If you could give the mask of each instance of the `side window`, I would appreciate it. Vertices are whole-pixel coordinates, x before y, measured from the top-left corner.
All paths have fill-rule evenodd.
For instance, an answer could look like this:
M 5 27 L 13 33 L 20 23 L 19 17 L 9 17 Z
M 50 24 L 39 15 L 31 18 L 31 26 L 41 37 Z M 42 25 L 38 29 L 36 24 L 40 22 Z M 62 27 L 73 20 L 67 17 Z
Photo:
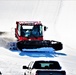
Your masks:
M 20 29 L 21 31 L 21 25 L 18 25 L 18 33 L 19 37 L 21 34 Z

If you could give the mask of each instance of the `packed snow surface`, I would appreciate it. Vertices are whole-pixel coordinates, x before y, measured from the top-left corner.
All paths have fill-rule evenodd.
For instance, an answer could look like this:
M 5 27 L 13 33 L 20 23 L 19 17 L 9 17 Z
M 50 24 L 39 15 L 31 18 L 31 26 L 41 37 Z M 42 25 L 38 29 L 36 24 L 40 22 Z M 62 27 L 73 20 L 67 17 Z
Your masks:
M 2 34 L 0 38 L 0 41 L 3 41 L 1 42 L 0 43 L 0 71 L 1 71 L 3 75 L 23 75 L 24 71 L 22 68 L 23 65 L 28 65 L 29 62 L 33 60 L 42 60 L 40 59 L 45 60 L 55 60 L 59 61 L 59 62 L 62 67 L 67 73 L 67 75 L 76 75 L 75 71 L 76 69 L 75 64 L 76 66 L 75 60 L 76 62 L 75 57 L 76 59 L 76 50 L 72 49 L 67 46 L 64 45 L 64 48 L 62 50 L 54 52 L 55 51 L 51 51 L 54 49 L 47 48 L 43 48 L 44 51 L 32 51 L 34 52 L 30 51 L 24 51 L 22 52 L 18 50 L 10 50 L 6 48 L 6 44 L 8 44 L 8 42 L 12 41 L 16 41 L 13 36 L 13 38 L 9 38 L 8 36 L 12 37 L 10 35 L 10 33 L 8 33 L 6 34 Z M 46 49 L 48 50 L 52 50 L 49 52 L 45 51 Z M 7 35 L 6 39 L 4 36 L 6 35 Z
M 67 75 L 76 75 L 76 32 L 76 0 L 0 0 L 0 33 L 0 71 L 1 71 L 3 75 L 23 75 L 24 71 L 22 68 L 23 65 L 28 65 L 29 62 L 33 60 L 40 60 L 38 59 L 47 60 L 57 60 L 66 71 Z M 50 52 L 42 51 L 43 52 L 39 51 L 27 52 L 26 51 L 22 52 L 18 50 L 9 50 L 7 46 L 8 43 L 14 41 L 12 42 L 16 41 L 16 38 L 14 36 L 14 29 L 16 25 L 16 21 L 27 21 L 25 20 L 30 21 L 41 21 L 43 24 L 44 25 L 48 27 L 48 29 L 46 33 L 44 34 L 46 39 L 53 39 L 61 41 L 63 44 L 63 49 L 59 51 L 55 52 L 54 53 L 53 49 L 47 48 L 42 48 L 38 50 L 50 50 Z

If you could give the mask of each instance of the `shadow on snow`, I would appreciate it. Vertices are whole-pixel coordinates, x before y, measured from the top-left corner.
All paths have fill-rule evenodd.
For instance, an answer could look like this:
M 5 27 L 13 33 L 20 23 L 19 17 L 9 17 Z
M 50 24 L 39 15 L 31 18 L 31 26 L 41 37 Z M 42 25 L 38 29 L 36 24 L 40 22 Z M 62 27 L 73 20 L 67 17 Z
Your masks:
M 66 54 L 65 53 L 53 52 L 54 53 L 50 52 L 44 52 L 46 51 L 40 52 L 41 51 L 35 52 L 30 52 L 32 51 L 28 52 L 20 52 L 19 55 L 21 56 L 25 56 L 26 55 L 32 57 L 57 57 L 61 55 L 62 56 L 66 56 Z
M 29 50 L 25 51 L 13 50 L 13 52 L 18 52 L 20 56 L 24 56 L 35 57 L 55 57 L 62 56 L 66 56 L 66 54 L 64 53 L 59 52 L 61 51 L 54 51 L 54 49 L 52 48 L 41 48 L 41 50 L 40 48 L 38 52 L 37 48 L 35 51 L 27 51 Z

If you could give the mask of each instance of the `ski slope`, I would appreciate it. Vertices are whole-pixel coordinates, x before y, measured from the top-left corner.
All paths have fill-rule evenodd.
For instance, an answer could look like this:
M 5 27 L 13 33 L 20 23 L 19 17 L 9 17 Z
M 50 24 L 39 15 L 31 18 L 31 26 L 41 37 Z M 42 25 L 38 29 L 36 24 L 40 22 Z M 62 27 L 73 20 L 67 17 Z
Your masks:
M 48 60 L 55 60 L 59 61 L 63 69 L 64 68 L 66 71 L 67 75 L 76 75 L 76 42 L 76 33 L 75 35 L 76 29 L 76 0 L 30 0 L 32 1 L 28 0 L 24 1 L 25 0 L 19 1 L 21 0 L 15 1 L 17 0 L 1 0 L 0 3 L 0 36 L 0 71 L 1 71 L 3 75 L 23 75 L 24 71 L 22 68 L 23 65 L 28 65 L 29 62 L 33 60 L 45 59 Z M 7 44 L 12 41 L 16 41 L 16 37 L 15 39 L 14 34 L 15 22 L 20 20 L 21 21 L 29 20 L 32 21 L 36 20 L 41 21 L 42 21 L 42 23 L 48 27 L 47 33 L 46 31 L 44 35 L 45 40 L 46 39 L 54 39 L 62 42 L 63 44 L 63 50 L 55 52 L 52 51 L 48 52 L 42 51 L 44 52 L 22 52 L 18 50 L 10 50 L 7 48 L 6 47 Z M 49 48 L 45 48 L 48 49 L 49 51 Z M 50 50 L 52 50 L 51 48 Z
M 10 38 L 13 42 L 13 39 L 15 42 L 14 37 L 12 38 L 14 39 L 4 36 L 6 35 L 11 37 L 11 35 L 7 33 L 8 34 L 4 34 L 0 36 L 0 40 L 4 42 L 0 42 L 0 69 L 3 75 L 23 75 L 24 71 L 22 68 L 23 65 L 28 65 L 29 62 L 33 60 L 37 60 L 41 59 L 44 60 L 42 59 L 47 60 L 55 60 L 59 61 L 60 65 L 61 63 L 62 68 L 64 68 L 66 70 L 67 74 L 68 75 L 75 75 L 76 73 L 75 74 L 76 66 L 75 68 L 76 62 L 75 64 L 76 59 L 75 61 L 76 53 L 76 51 L 74 49 L 68 48 L 68 47 L 64 45 L 64 49 L 56 52 L 51 51 L 49 52 L 44 51 L 47 49 L 51 50 L 53 50 L 49 48 L 45 48 L 43 52 L 37 51 L 39 52 L 33 51 L 35 52 L 25 52 L 27 51 L 22 52 L 18 50 L 10 50 L 6 48 L 5 48 L 8 43 L 9 41 L 10 43 Z

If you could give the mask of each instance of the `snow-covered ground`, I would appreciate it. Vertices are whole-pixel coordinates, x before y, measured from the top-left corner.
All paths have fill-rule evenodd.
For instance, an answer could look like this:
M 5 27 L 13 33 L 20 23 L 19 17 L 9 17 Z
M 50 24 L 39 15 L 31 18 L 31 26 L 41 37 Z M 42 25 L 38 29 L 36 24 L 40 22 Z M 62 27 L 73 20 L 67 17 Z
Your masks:
M 45 59 L 43 60 L 47 59 L 45 60 L 55 60 L 59 61 L 60 65 L 61 63 L 62 68 L 64 68 L 66 70 L 67 74 L 68 75 L 76 75 L 75 71 L 76 69 L 75 64 L 76 66 L 75 60 L 76 62 L 75 57 L 76 59 L 76 51 L 75 50 L 70 48 L 66 45 L 63 46 L 65 47 L 61 50 L 54 53 L 52 52 L 54 51 L 49 52 L 45 52 L 45 50 L 42 52 L 38 51 L 40 52 L 22 52 L 18 50 L 10 50 L 4 47 L 8 44 L 9 41 L 10 43 L 10 39 L 11 39 L 12 42 L 14 40 L 15 42 L 14 37 L 12 38 L 14 39 L 10 38 L 9 39 L 10 34 L 6 33 L 8 34 L 6 34 L 1 35 L 0 40 L 1 41 L 3 42 L 0 42 L 0 69 L 3 75 L 23 75 L 24 71 L 22 68 L 23 65 L 28 65 L 29 62 L 33 60 Z M 50 48 L 46 48 L 44 49 L 49 49 L 50 51 Z M 7 38 L 5 35 L 9 36 Z
M 21 0 L 15 1 L 17 0 L 1 0 L 0 3 L 0 30 L 1 31 L 6 33 L 2 33 L 0 32 L 0 71 L 1 71 L 3 75 L 23 75 L 24 70 L 22 68 L 23 65 L 28 65 L 29 62 L 33 60 L 44 59 L 51 60 L 55 60 L 59 61 L 63 69 L 64 67 L 65 71 L 66 69 L 67 75 L 76 75 L 76 57 L 76 34 L 75 36 L 76 28 L 75 30 L 76 26 L 76 0 L 30 0 Z M 60 51 L 54 52 L 56 53 L 50 52 L 22 52 L 17 50 L 13 50 L 13 51 L 6 48 L 7 43 L 12 41 L 16 41 L 16 37 L 15 39 L 14 34 L 15 22 L 21 20 L 19 21 L 32 20 L 37 20 L 42 21 L 42 23 L 48 27 L 48 31 L 45 34 L 45 38 L 49 39 L 53 39 L 61 41 L 63 44 L 63 49 Z

